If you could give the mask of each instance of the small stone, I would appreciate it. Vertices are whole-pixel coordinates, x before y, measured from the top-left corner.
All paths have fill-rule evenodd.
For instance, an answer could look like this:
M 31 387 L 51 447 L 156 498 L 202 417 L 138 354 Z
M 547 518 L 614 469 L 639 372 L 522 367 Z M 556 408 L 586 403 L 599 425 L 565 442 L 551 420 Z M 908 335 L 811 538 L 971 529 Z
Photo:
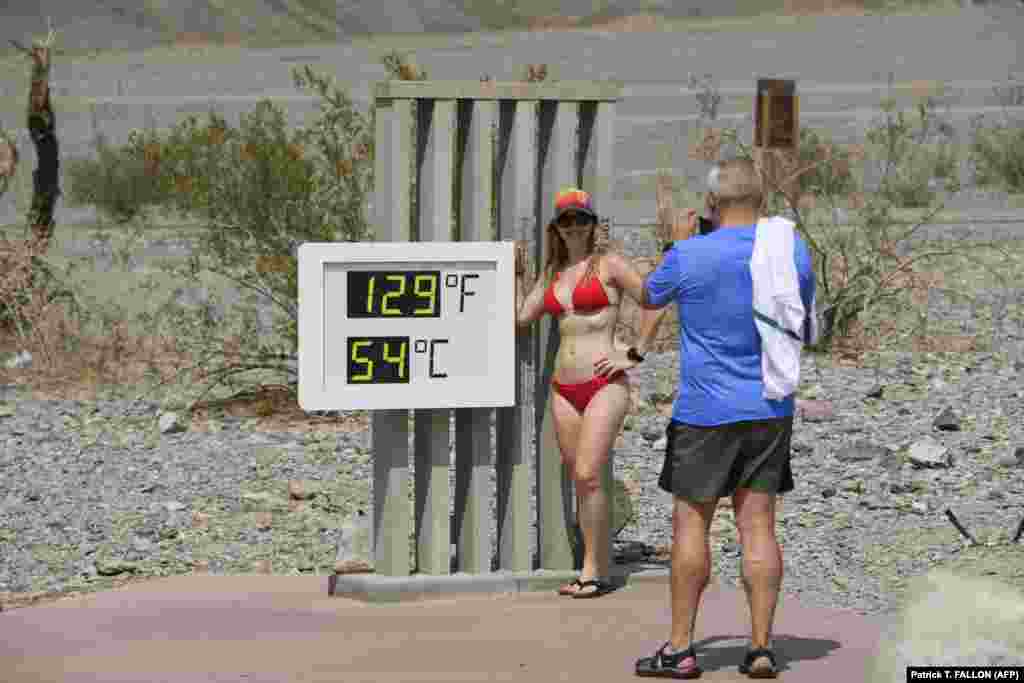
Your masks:
M 642 425 L 639 431 L 640 431 L 642 436 L 649 441 L 656 441 L 664 437 L 665 432 L 656 420 L 646 420 Z
M 186 505 L 178 501 L 169 501 L 164 504 L 164 507 L 170 512 L 174 512 L 182 510 L 186 508 Z
M 867 392 L 866 397 L 871 398 L 879 399 L 883 397 L 884 385 L 876 384 Z
M 257 512 L 253 513 L 254 525 L 259 530 L 266 530 L 270 528 L 272 523 L 272 513 L 268 512 Z
M 185 427 L 181 422 L 177 413 L 165 413 L 160 416 L 159 421 L 159 427 L 160 433 L 165 434 L 178 433 L 186 431 Z
M 33 358 L 31 353 L 27 351 L 22 351 L 9 359 L 5 364 L 6 369 L 28 369 L 32 364 Z
M 887 456 L 889 452 L 885 447 L 877 445 L 865 440 L 857 440 L 841 449 L 836 453 L 836 457 L 840 460 L 846 462 L 854 462 L 867 461 Z
M 926 514 L 928 511 L 928 507 L 927 503 L 920 501 L 915 501 L 910 504 L 911 510 L 919 514 Z
M 834 420 L 836 416 L 833 404 L 829 401 L 820 400 L 809 400 L 795 399 L 796 408 L 804 421 L 815 423 L 824 422 Z
M 110 560 L 97 560 L 96 565 L 97 573 L 103 576 L 113 576 L 128 572 L 134 572 L 136 568 L 135 563 L 129 561 L 116 559 Z
M 295 500 L 307 500 L 311 499 L 317 495 L 317 491 L 314 486 L 307 482 L 296 480 L 290 480 L 288 486 L 288 492 L 290 497 Z
M 995 465 L 1002 467 L 1016 467 L 1021 465 L 1022 461 L 1014 454 L 1005 454 L 996 458 Z
M 208 514 L 197 511 L 194 511 L 192 517 L 192 527 L 196 529 L 207 529 L 210 517 Z
M 947 407 L 933 420 L 933 427 L 943 431 L 960 431 L 961 427 L 959 420 L 951 407 Z
M 371 573 L 374 571 L 371 565 L 365 561 L 359 560 L 340 560 L 335 563 L 335 574 L 350 574 Z
M 829 498 L 833 497 L 838 493 L 834 487 L 829 486 L 822 489 L 821 494 L 823 498 Z
M 949 450 L 929 437 L 927 437 L 912 444 L 909 450 L 908 459 L 914 466 L 925 468 L 947 468 L 951 466 L 952 462 Z
M 647 548 L 642 542 L 632 541 L 626 543 L 619 551 L 617 559 L 622 563 L 633 563 L 642 561 L 647 553 Z

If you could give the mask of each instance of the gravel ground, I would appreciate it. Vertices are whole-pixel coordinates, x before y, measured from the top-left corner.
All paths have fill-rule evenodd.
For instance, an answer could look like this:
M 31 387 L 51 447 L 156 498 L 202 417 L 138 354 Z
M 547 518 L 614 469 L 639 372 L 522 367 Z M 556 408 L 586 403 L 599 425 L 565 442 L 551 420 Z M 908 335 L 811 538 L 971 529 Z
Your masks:
M 341 523 L 367 505 L 372 468 L 367 432 L 308 435 L 252 431 L 252 424 L 239 418 L 222 417 L 219 431 L 159 431 L 156 405 L 27 400 L 9 384 L 0 395 L 0 592 L 88 590 L 117 575 L 185 573 L 205 561 L 211 573 L 249 572 L 257 561 L 271 560 L 275 573 L 330 571 Z M 831 412 L 816 404 L 796 420 L 793 465 L 798 488 L 784 499 L 778 527 L 786 558 L 785 593 L 809 604 L 877 613 L 895 609 L 905 579 L 956 558 L 964 544 L 942 513 L 948 506 L 980 541 L 1006 539 L 1024 513 L 1024 441 L 1019 370 L 1002 356 L 959 354 L 947 364 L 909 354 L 892 358 L 891 367 L 876 378 L 875 371 L 804 361 L 805 382 L 817 399 L 831 402 Z M 654 354 L 636 374 L 641 406 L 616 444 L 616 476 L 638 486 L 635 521 L 621 536 L 654 549 L 671 543 L 669 498 L 657 488 L 666 418 L 651 408 L 653 395 L 676 370 L 676 354 Z M 714 524 L 715 574 L 727 582 L 737 582 L 740 558 L 731 509 L 721 508 Z M 295 479 L 317 494 L 305 503 L 290 502 L 286 486 Z M 935 418 L 949 406 L 957 429 L 934 427 Z M 945 452 L 920 455 L 930 442 Z M 918 457 L 934 458 L 920 467 L 911 463 Z

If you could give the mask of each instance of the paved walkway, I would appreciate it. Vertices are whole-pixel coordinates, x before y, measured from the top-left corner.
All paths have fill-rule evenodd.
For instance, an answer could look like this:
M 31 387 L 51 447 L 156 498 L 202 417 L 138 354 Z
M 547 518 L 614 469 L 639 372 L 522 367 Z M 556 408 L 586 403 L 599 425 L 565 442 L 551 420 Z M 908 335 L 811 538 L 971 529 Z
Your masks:
M 427 602 L 377 605 L 327 595 L 327 577 L 221 576 L 182 576 L 145 582 L 102 593 L 0 613 L 0 679 L 7 683 L 52 682 L 73 683 L 239 683 L 443 681 L 635 681 L 634 660 L 652 653 L 667 638 L 670 622 L 666 581 L 635 582 L 609 596 L 583 601 L 544 593 L 439 599 Z M 785 599 L 777 610 L 775 644 L 782 668 L 780 679 L 789 682 L 863 683 L 865 664 L 875 644 L 882 620 L 842 611 L 811 609 Z M 747 681 L 737 671 L 748 641 L 747 611 L 742 591 L 713 585 L 706 592 L 697 629 L 700 660 L 706 681 Z

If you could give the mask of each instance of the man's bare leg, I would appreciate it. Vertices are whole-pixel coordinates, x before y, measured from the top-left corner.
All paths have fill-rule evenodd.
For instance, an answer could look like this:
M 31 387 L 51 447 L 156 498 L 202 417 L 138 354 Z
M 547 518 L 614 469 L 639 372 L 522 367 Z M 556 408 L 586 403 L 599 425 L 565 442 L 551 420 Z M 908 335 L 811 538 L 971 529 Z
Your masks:
M 776 494 L 759 492 L 748 489 L 738 489 L 734 495 L 733 500 L 743 553 L 742 571 L 743 583 L 751 614 L 752 649 L 770 648 L 772 626 L 783 574 L 783 563 L 781 551 L 775 535 L 775 508 Z M 761 657 L 751 664 L 754 669 L 766 668 L 771 664 L 767 658 Z
M 690 647 L 701 596 L 709 581 L 711 557 L 708 532 L 718 499 L 705 502 L 694 502 L 675 497 L 673 516 L 673 541 L 671 563 L 672 632 L 670 641 L 674 650 L 684 650 Z

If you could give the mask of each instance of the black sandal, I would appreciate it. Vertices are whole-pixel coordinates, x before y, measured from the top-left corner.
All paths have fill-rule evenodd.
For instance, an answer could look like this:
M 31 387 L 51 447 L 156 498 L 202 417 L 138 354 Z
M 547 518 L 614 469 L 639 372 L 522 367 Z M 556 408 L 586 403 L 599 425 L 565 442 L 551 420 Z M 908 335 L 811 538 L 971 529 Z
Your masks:
M 747 675 L 751 678 L 776 678 L 778 674 L 776 659 L 771 649 L 756 649 L 748 651 L 744 661 L 739 668 L 739 672 Z M 770 669 L 764 669 L 752 670 L 753 662 L 762 657 L 767 658 L 770 662 Z
M 685 650 L 671 655 L 664 654 L 664 649 L 670 644 L 666 641 L 653 656 L 639 659 L 636 663 L 636 675 L 643 677 L 654 677 L 680 679 L 695 679 L 701 677 L 702 671 L 697 664 L 695 651 L 692 646 Z M 692 657 L 694 661 L 693 667 L 688 669 L 680 669 L 679 665 L 685 660 Z
M 610 583 L 597 579 L 581 582 L 576 592 L 571 595 L 575 599 L 587 599 L 599 597 L 605 595 L 614 591 L 614 587 Z M 583 592 L 583 589 L 591 586 L 595 587 L 595 590 L 588 592 Z
M 579 576 L 570 583 L 565 586 L 560 587 L 557 592 L 559 596 L 574 596 L 583 585 Z M 570 590 L 573 586 L 577 590 Z

